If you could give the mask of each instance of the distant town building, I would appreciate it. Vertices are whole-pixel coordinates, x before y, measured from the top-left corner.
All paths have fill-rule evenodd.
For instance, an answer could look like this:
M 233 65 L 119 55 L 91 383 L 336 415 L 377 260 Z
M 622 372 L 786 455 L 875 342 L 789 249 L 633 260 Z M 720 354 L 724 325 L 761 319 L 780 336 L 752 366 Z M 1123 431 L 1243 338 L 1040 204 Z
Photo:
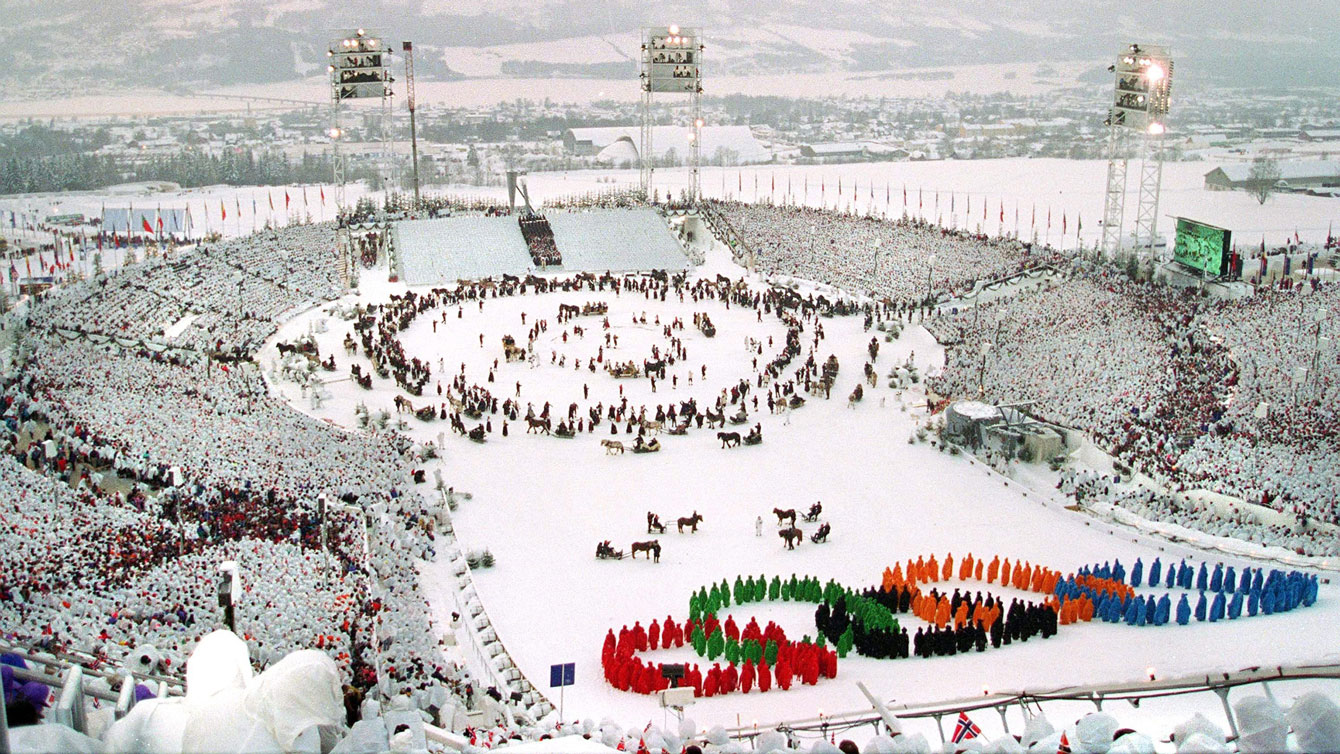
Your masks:
M 573 128 L 563 132 L 564 147 L 569 153 L 580 156 L 596 156 L 600 162 L 613 165 L 634 164 L 639 161 L 641 130 L 638 126 Z M 701 129 L 703 162 L 710 164 L 753 164 L 769 162 L 772 158 L 771 152 L 756 139 L 749 126 L 706 126 Z M 691 151 L 688 127 L 668 126 L 655 126 L 652 136 L 657 161 L 673 157 L 679 162 L 686 161 Z
M 833 143 L 808 144 L 800 146 L 800 157 L 806 160 L 821 162 L 850 162 L 864 159 L 870 153 L 866 144 L 854 142 L 837 142 Z
M 1340 188 L 1340 161 L 1297 161 L 1295 162 L 1278 162 L 1280 175 L 1276 185 L 1286 189 L 1299 191 L 1321 188 Z M 1204 175 L 1204 187 L 1209 190 L 1244 190 L 1253 188 L 1253 182 L 1250 178 L 1252 163 L 1236 163 L 1217 168 Z

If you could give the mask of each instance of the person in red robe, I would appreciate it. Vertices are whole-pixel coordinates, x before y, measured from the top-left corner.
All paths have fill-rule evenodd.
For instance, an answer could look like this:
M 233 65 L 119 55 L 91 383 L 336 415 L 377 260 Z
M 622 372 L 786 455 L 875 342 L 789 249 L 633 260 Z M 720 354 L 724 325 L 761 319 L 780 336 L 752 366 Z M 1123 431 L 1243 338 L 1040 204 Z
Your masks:
M 765 659 L 761 660 L 758 666 L 758 679 L 757 677 L 759 692 L 764 693 L 770 689 L 772 681 L 772 671 Z
M 738 672 L 734 664 L 728 664 L 722 673 L 722 693 L 731 693 L 736 689 L 739 678 Z
M 648 630 L 648 636 L 649 648 L 652 650 L 658 650 L 661 636 L 661 627 L 654 619 Z
M 714 664 L 713 668 L 708 672 L 703 687 L 705 696 L 710 698 L 716 695 L 720 686 L 720 681 L 721 673 L 718 665 Z
M 740 678 L 740 686 L 742 693 L 748 694 L 752 689 L 754 684 L 756 671 L 751 658 L 746 658 L 741 671 Z

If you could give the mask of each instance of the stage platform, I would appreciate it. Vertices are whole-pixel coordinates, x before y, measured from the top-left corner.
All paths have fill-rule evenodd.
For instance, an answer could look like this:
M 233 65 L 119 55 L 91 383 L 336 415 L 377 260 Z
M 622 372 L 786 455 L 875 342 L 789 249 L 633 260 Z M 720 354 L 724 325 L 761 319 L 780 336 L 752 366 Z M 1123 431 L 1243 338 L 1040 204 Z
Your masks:
M 524 276 L 533 265 L 528 249 L 515 217 L 457 216 L 447 218 L 402 221 L 393 224 L 392 239 L 397 256 L 400 278 L 409 285 L 437 285 L 452 284 L 461 279 L 470 280 L 505 274 Z
M 589 212 L 547 213 L 558 249 L 562 256 L 564 269 L 576 271 L 619 272 L 658 269 L 678 270 L 686 268 L 689 264 L 680 243 L 670 231 L 664 219 L 653 209 L 615 209 Z
M 399 278 L 409 285 L 450 285 L 461 279 L 471 280 L 506 274 L 523 276 L 531 272 L 623 272 L 658 269 L 681 270 L 691 266 L 681 246 L 664 219 L 653 209 L 617 209 L 582 212 L 546 212 L 563 264 L 536 269 L 515 216 L 492 217 L 472 215 L 425 220 L 410 220 L 393 223 L 392 234 Z

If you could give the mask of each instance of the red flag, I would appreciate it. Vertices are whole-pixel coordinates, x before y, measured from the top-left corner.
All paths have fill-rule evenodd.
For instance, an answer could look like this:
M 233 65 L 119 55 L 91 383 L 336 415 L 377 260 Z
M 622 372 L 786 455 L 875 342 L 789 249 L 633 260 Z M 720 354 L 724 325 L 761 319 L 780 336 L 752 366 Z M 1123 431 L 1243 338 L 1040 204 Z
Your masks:
M 923 193 L 921 187 L 918 190 L 918 208 L 919 210 L 923 208 Z
M 267 192 L 267 199 L 268 197 L 270 211 L 273 212 L 275 208 L 274 203 L 273 196 L 272 192 Z
M 903 186 L 903 205 L 905 209 L 907 207 L 908 199 L 907 192 L 905 184 Z
M 286 212 L 289 208 L 291 199 L 288 191 L 286 189 L 285 194 L 285 205 Z
M 221 214 L 221 220 L 226 220 L 226 206 L 222 200 L 220 200 Z
M 324 189 L 322 186 L 320 189 L 320 193 L 321 205 L 324 206 L 325 200 Z
M 1033 204 L 1032 209 L 1032 215 L 1030 225 L 1030 227 L 1036 227 L 1036 206 L 1037 205 Z
M 999 222 L 1003 223 L 1004 219 L 1003 198 L 1000 203 L 999 218 Z
M 1067 231 L 1067 218 L 1065 213 L 1063 211 L 1063 236 Z
M 842 181 L 841 177 L 839 177 L 838 187 L 838 191 L 840 198 L 843 194 Z
M 142 224 L 145 231 L 150 234 L 153 234 L 154 232 L 153 228 L 147 219 L 147 217 L 142 216 Z
M 1049 232 L 1051 225 L 1051 211 L 1049 206 L 1047 217 L 1047 229 Z

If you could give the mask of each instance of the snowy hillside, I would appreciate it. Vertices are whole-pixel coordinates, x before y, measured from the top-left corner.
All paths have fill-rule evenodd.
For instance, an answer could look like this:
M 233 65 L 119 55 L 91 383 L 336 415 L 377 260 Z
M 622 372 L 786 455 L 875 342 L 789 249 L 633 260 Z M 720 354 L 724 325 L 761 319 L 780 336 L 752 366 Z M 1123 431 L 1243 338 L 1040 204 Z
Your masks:
M 256 0 L 129 0 L 125 3 L 92 5 L 76 0 L 9 7 L 9 30 L 20 42 L 9 51 L 3 71 L 17 85 L 70 91 L 155 86 L 189 89 L 286 81 L 321 70 L 326 40 L 342 27 L 371 27 L 395 39 L 413 39 L 421 51 L 418 73 L 425 80 L 505 75 L 613 78 L 630 71 L 640 25 L 675 22 L 700 25 L 708 29 L 707 71 L 713 75 L 794 72 L 872 71 L 933 66 L 1085 59 L 1099 62 L 1130 39 L 1155 39 L 1198 61 L 1207 81 L 1230 75 L 1238 82 L 1269 77 L 1298 85 L 1333 76 L 1336 67 L 1320 63 L 1315 56 L 1334 56 L 1338 12 L 1334 3 L 1294 0 L 1264 8 L 1241 1 L 1227 4 L 1135 2 L 1014 2 L 1006 0 L 877 4 L 863 0 L 708 3 L 704 0 L 660 4 L 655 12 L 630 0 L 549 0 L 515 4 L 413 0 L 387 4 L 301 0 L 273 3 Z M 91 39 L 99 39 L 97 56 L 68 54 Z M 1252 66 L 1234 67 L 1233 59 L 1252 60 Z

